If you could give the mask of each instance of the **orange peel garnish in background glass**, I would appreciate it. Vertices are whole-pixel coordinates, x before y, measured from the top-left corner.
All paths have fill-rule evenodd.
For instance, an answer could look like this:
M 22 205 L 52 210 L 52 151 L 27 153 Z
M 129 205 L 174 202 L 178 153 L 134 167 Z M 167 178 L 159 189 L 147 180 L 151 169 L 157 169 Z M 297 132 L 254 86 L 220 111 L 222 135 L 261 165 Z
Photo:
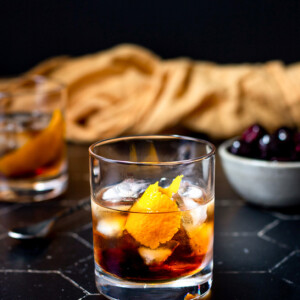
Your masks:
M 140 155 L 137 153 L 135 145 L 131 145 L 129 155 L 130 161 L 137 162 L 141 162 L 151 164 L 155 164 L 159 162 L 159 160 L 155 146 L 151 143 L 149 147 L 147 155 L 144 158 L 140 160 Z
M 37 135 L 32 138 L 21 147 L 3 156 L 0 160 L 0 172 L 7 176 L 18 176 L 23 174 L 30 173 L 54 160 L 60 155 L 63 150 L 64 141 L 65 125 L 64 119 L 60 110 L 56 109 L 53 113 L 52 117 L 48 126 Z
M 171 199 L 172 194 L 177 192 L 180 185 L 181 180 L 183 176 L 177 176 L 169 187 L 164 189 L 158 186 L 158 182 L 150 185 L 145 191 L 139 200 L 135 202 L 131 209 L 126 223 L 125 228 L 137 241 L 143 245 L 152 249 L 156 249 L 159 245 L 170 241 L 180 227 L 181 217 L 181 213 L 175 201 Z

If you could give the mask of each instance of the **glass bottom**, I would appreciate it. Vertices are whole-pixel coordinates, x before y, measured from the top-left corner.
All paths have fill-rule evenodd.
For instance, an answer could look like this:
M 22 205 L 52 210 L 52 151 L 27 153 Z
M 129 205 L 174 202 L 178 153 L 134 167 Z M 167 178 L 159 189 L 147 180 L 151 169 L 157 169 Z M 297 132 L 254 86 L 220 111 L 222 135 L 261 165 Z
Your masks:
M 68 175 L 66 170 L 57 176 L 49 178 L 37 179 L 27 179 L 10 180 L 6 179 L 2 183 L 0 178 L 0 201 L 11 202 L 25 203 L 34 202 L 38 202 L 55 198 L 57 197 L 66 191 L 68 182 Z
M 198 299 L 208 293 L 212 284 L 212 270 L 213 264 L 211 261 L 206 268 L 191 276 L 168 282 L 158 283 L 145 283 L 126 281 L 113 277 L 105 272 L 95 263 L 95 272 L 96 284 L 98 291 L 109 299 L 128 300 L 142 299 L 145 300 L 165 300 L 169 299 L 176 300 L 184 300 L 187 295 L 190 294 L 188 299 Z

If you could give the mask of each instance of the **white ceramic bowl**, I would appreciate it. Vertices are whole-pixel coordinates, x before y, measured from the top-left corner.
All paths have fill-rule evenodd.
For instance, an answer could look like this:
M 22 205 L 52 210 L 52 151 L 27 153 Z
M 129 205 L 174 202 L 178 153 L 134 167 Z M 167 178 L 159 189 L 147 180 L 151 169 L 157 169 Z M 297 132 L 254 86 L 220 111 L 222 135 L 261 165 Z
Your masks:
M 228 149 L 235 139 L 225 141 L 218 149 L 223 168 L 228 180 L 236 192 L 247 201 L 257 205 L 272 207 L 283 207 L 300 205 L 300 162 L 285 162 L 267 161 L 243 157 L 231 154 L 227 149 Z

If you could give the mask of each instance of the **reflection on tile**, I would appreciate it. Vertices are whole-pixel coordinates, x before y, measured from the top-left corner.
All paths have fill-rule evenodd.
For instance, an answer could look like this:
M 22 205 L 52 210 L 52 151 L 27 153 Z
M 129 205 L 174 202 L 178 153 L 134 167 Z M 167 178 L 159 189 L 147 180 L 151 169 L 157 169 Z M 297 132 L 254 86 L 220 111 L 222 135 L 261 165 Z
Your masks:
M 71 299 L 69 300 L 78 299 L 85 296 L 85 294 L 83 290 L 75 286 L 70 282 L 66 280 L 58 274 L 52 273 L 47 274 L 33 273 L 1 273 L 0 280 L 0 292 L 1 299 L 28 299 L 32 300 L 51 299 Z
M 0 255 L 0 268 L 5 269 L 25 269 L 48 270 L 58 270 L 73 264 L 77 261 L 91 254 L 93 251 L 75 239 L 69 236 L 54 236 L 53 238 L 49 237 L 48 239 L 33 240 L 25 241 L 17 241 L 7 237 L 1 240 Z
M 70 215 L 59 220 L 56 224 L 54 228 L 54 232 L 67 232 L 77 230 L 90 222 L 91 222 L 91 212 L 83 209 L 80 210 Z
M 286 300 L 284 299 L 295 300 L 299 298 L 300 289 L 285 282 L 270 274 L 249 274 L 245 273 L 235 274 L 229 274 L 215 273 L 212 288 L 212 296 L 211 300 L 238 299 L 259 299 Z
M 255 236 L 245 237 L 215 236 L 214 258 L 215 270 L 220 271 L 267 271 L 290 252 L 288 249 L 281 248 L 274 244 L 270 243 Z
M 220 207 L 216 206 L 215 211 L 215 233 L 226 232 L 228 233 L 233 232 L 257 232 L 263 228 L 266 225 L 276 219 L 272 216 L 260 210 L 247 205 L 242 206 L 232 206 Z

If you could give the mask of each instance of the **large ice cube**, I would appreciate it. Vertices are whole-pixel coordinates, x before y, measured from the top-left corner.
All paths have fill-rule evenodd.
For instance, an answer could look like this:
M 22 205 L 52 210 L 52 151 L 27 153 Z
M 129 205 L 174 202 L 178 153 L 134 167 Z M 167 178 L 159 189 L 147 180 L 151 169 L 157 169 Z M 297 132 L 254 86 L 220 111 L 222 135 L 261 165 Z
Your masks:
M 125 225 L 127 217 L 119 214 L 117 213 L 111 213 L 111 215 L 98 221 L 96 226 L 96 230 L 103 235 L 107 237 L 117 237 L 121 236 L 125 228 Z
M 109 188 L 104 192 L 102 196 L 103 200 L 108 200 L 112 201 L 114 200 L 118 201 L 123 198 L 132 198 L 136 198 L 148 187 L 149 183 L 146 182 L 141 180 L 136 181 L 132 179 L 126 179 L 120 183 L 113 186 Z
M 191 184 L 187 182 L 182 182 L 181 184 L 178 192 L 182 197 L 196 199 L 201 199 L 203 196 L 203 192 L 201 188 L 197 186 Z
M 178 245 L 179 243 L 175 241 L 170 241 L 164 245 L 159 247 L 155 249 L 151 249 L 146 247 L 139 247 L 138 250 L 139 253 L 142 258 L 147 265 L 158 264 L 162 263 L 167 260 L 167 259 L 173 252 Z
M 200 205 L 195 202 L 196 203 L 196 207 L 193 208 L 182 212 L 182 224 L 187 231 L 191 230 L 205 222 L 205 221 L 207 217 L 207 205 Z M 189 199 L 189 201 L 191 200 L 193 199 Z M 185 199 L 186 200 L 189 198 Z

